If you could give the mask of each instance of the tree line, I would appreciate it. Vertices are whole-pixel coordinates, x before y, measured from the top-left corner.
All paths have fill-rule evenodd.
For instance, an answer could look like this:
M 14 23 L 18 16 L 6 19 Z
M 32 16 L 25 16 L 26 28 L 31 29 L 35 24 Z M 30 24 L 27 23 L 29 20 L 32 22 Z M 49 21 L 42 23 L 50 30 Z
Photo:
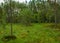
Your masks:
M 2 23 L 3 24 L 12 22 L 13 23 L 20 23 L 24 24 L 29 25 L 32 23 L 56 23 L 56 24 L 60 22 L 60 18 L 59 20 L 60 16 L 60 4 L 55 1 L 57 0 L 53 1 L 49 1 L 51 0 L 46 1 L 36 0 L 30 0 L 28 3 L 26 0 L 26 3 L 22 3 L 11 0 L 11 4 L 9 1 L 5 0 L 4 1 L 4 3 L 1 3 L 0 6 L 0 23 Z

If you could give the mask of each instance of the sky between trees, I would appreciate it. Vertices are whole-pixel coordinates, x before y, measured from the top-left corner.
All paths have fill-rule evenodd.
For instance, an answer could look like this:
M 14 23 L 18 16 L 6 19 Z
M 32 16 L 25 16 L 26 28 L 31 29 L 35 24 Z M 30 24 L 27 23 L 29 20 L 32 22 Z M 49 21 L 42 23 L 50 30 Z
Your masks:
M 25 2 L 25 0 L 24 0 L 16 0 L 14 1 Z M 4 1 L 2 0 L 0 0 L 0 3 Z M 30 0 L 27 0 L 28 3 Z

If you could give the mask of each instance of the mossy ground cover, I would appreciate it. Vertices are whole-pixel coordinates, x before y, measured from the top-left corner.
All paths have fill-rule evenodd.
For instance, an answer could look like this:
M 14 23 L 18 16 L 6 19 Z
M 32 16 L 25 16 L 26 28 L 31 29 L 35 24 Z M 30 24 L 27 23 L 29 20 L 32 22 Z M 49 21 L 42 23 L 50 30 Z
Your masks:
M 14 34 L 17 38 L 15 40 L 11 40 L 7 42 L 1 40 L 1 39 L 4 35 L 7 36 L 5 35 L 10 35 L 10 24 L 8 24 L 6 25 L 6 29 L 3 29 L 1 25 L 0 28 L 0 43 L 60 43 L 60 32 L 59 28 L 54 28 L 46 27 L 46 26 L 50 24 L 48 23 L 43 23 L 39 24 L 35 23 L 31 26 L 26 26 L 19 24 L 13 24 L 13 36 Z

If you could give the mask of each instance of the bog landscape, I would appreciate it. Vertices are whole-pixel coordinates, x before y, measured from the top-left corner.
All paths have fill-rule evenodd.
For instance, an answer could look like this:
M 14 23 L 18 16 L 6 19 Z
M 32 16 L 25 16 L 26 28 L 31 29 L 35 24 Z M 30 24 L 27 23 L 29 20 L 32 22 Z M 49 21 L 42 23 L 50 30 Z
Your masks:
M 30 1 L 26 0 L 24 1 L 26 2 L 19 2 L 20 0 L 19 1 L 11 0 L 2 0 L 4 1 L 0 3 L 0 43 L 60 43 L 60 1 L 58 0 L 28 0 Z

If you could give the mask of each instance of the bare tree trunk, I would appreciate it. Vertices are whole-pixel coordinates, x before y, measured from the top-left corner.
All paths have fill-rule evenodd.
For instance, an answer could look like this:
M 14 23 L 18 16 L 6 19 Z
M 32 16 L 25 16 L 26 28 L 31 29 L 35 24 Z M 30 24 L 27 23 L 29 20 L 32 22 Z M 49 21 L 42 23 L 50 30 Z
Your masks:
M 11 20 L 10 18 L 11 24 L 11 37 L 13 35 L 13 31 L 12 22 L 12 12 L 11 1 L 13 0 L 9 0 L 10 2 L 10 10 Z
M 55 11 L 55 28 L 57 25 L 57 7 L 56 0 L 55 0 L 54 4 L 56 5 L 54 7 Z

